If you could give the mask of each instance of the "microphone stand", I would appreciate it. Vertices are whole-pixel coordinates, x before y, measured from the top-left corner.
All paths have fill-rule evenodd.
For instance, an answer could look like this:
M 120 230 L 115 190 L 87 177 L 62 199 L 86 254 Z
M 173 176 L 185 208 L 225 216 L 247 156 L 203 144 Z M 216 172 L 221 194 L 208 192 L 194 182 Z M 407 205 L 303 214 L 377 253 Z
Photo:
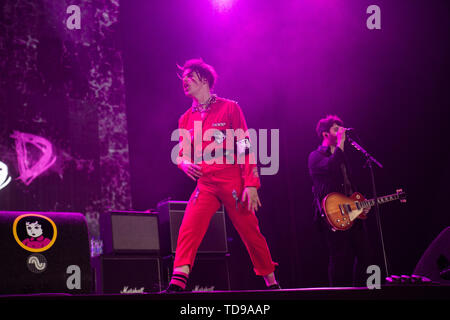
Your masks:
M 368 166 L 371 176 L 372 187 L 375 204 L 375 208 L 376 218 L 378 229 L 380 236 L 382 250 L 383 254 L 386 276 L 389 276 L 388 268 L 387 257 L 385 249 L 382 229 L 379 211 L 379 207 L 378 200 L 375 183 L 374 173 L 372 164 L 375 163 L 379 168 L 383 168 L 382 164 L 378 161 L 371 155 L 360 145 L 356 141 L 350 137 L 346 135 L 346 139 L 350 142 L 353 147 L 362 153 L 366 158 L 366 165 Z

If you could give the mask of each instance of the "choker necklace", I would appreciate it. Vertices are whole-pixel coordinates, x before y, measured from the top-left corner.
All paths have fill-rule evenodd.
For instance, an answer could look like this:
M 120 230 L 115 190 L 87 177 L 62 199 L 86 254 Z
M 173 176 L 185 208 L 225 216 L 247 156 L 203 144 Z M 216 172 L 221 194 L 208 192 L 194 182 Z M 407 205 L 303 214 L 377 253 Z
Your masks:
M 192 111 L 195 112 L 199 111 L 200 112 L 202 113 L 203 112 L 209 111 L 210 107 L 210 105 L 216 101 L 216 94 L 212 94 L 205 103 L 198 104 L 192 107 Z

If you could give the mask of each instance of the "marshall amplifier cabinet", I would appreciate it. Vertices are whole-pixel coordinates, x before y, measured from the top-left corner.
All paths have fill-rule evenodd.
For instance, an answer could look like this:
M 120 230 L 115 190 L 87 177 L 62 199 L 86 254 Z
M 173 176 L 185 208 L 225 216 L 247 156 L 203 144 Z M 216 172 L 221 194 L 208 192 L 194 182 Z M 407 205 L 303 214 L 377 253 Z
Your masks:
M 158 254 L 160 250 L 160 245 L 158 225 L 158 215 L 154 213 L 130 211 L 116 211 L 107 213 L 101 215 L 100 220 L 100 232 L 104 247 L 102 251 L 106 254 Z
M 92 259 L 92 264 L 95 271 L 95 292 L 98 294 L 132 294 L 154 292 L 158 292 L 162 290 L 162 272 L 161 259 L 156 256 L 152 256 L 136 255 L 132 256 L 126 255 L 102 255 Z
M 167 201 L 158 204 L 159 219 L 161 239 L 161 250 L 166 254 L 175 253 L 177 242 L 179 229 L 181 224 L 188 201 Z M 199 248 L 197 253 L 227 253 L 228 251 L 225 218 L 225 213 L 223 205 L 222 205 L 212 218 L 209 227 Z
M 222 255 L 202 254 L 198 254 L 188 280 L 186 290 L 191 291 L 229 291 L 231 288 L 231 284 L 229 266 L 229 254 Z M 170 281 L 171 276 L 173 272 L 173 264 L 174 258 L 173 255 L 164 258 L 163 264 L 164 268 L 164 285 L 167 286 Z
M 0 237 L 2 260 L 0 264 L 0 294 L 62 293 L 76 294 L 81 293 L 91 293 L 93 288 L 92 279 L 92 273 L 90 261 L 90 250 L 87 225 L 84 215 L 79 213 L 57 212 L 20 212 L 0 211 Z

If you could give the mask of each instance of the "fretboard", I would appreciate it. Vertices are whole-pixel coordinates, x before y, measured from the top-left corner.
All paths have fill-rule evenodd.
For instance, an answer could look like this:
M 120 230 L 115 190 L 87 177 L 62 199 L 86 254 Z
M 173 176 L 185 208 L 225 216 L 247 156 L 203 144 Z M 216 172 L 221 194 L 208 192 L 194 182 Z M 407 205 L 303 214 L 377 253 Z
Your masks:
M 377 198 L 378 205 L 379 204 L 381 204 L 400 199 L 398 194 L 392 194 L 390 195 L 389 195 Z M 360 202 L 363 208 L 373 206 L 375 203 L 375 199 L 369 199 L 371 200 L 367 200 Z

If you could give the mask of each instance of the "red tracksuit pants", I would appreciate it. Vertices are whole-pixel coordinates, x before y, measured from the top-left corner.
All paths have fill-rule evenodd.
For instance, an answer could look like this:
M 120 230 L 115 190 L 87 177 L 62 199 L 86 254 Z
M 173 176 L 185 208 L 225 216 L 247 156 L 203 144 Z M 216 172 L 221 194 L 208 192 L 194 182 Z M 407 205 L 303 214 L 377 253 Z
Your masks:
M 179 232 L 174 263 L 174 268 L 179 266 L 188 265 L 192 269 L 198 248 L 209 226 L 212 216 L 218 211 L 221 201 L 224 205 L 227 213 L 245 245 L 252 261 L 256 275 L 265 276 L 273 272 L 277 264 L 272 261 L 271 255 L 265 239 L 261 233 L 258 224 L 258 220 L 254 213 L 248 210 L 247 203 L 241 203 L 241 198 L 243 190 L 243 181 L 240 174 L 240 170 L 238 166 L 234 166 L 221 170 L 207 173 L 203 173 L 202 177 L 198 179 L 197 187 L 192 194 L 188 203 Z M 236 195 L 239 199 L 238 204 L 236 209 Z

